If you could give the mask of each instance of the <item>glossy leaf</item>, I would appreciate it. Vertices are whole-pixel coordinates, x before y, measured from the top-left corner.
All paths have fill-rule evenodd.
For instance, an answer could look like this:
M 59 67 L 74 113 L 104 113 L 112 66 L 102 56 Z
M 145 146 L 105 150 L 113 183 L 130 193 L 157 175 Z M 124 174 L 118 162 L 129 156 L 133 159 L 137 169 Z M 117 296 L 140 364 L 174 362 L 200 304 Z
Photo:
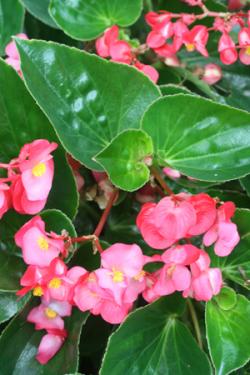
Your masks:
M 26 268 L 26 266 L 22 259 L 23 258 L 18 257 L 15 255 L 10 254 L 5 251 L 0 251 L 0 291 L 7 292 L 13 292 L 17 291 L 20 287 L 20 279 Z
M 178 170 L 184 174 L 200 180 L 211 181 L 223 181 L 238 178 L 250 173 L 250 115 L 246 112 L 219 104 L 213 102 L 206 99 L 194 96 L 180 94 L 178 95 L 162 98 L 153 103 L 144 115 L 142 122 L 142 127 L 153 139 L 156 157 L 160 165 L 164 166 L 168 165 L 173 168 Z
M 237 303 L 230 309 L 223 309 L 213 300 L 207 303 L 206 312 L 206 331 L 209 349 L 216 370 L 216 374 L 221 375 L 225 375 L 245 365 L 250 358 L 250 327 L 249 323 L 250 315 L 250 303 L 246 298 L 241 295 L 237 295 Z
M 127 130 L 120 134 L 102 151 L 94 158 L 100 163 L 108 174 L 110 179 L 114 185 L 124 190 L 131 191 L 137 190 L 145 184 L 149 180 L 150 172 L 146 164 L 146 159 L 152 156 L 153 152 L 153 148 L 152 139 L 144 132 L 140 130 Z
M 50 0 L 21 0 L 22 3 L 28 11 L 30 13 L 36 18 L 43 22 L 51 27 L 57 28 L 57 26 L 49 14 L 48 10 L 50 2 Z
M 0 158 L 1 162 L 9 162 L 12 158 L 17 157 L 23 145 L 36 139 L 43 138 L 58 142 L 56 135 L 51 125 L 27 91 L 22 80 L 11 67 L 6 64 L 1 59 L 0 64 Z M 64 150 L 60 147 L 53 153 L 55 162 L 55 174 L 52 188 L 48 199 L 47 208 L 59 208 L 71 217 L 75 215 L 78 202 L 78 197 L 75 182 L 70 168 L 67 163 Z
M 222 310 L 230 310 L 236 305 L 237 301 L 237 295 L 235 291 L 231 288 L 227 287 L 223 287 L 219 293 L 220 294 L 214 297 L 217 303 Z
M 0 0 L 0 55 L 5 55 L 5 48 L 8 43 L 11 42 L 11 37 L 16 34 L 22 32 L 24 16 L 24 10 L 22 6 L 18 0 Z
M 22 61 L 22 67 L 25 80 L 29 89 L 41 107 L 50 119 L 65 148 L 77 159 L 91 169 L 102 170 L 101 166 L 91 159 L 104 148 L 108 146 L 111 140 L 122 131 L 131 128 L 139 128 L 141 118 L 148 105 L 160 95 L 156 86 L 145 76 L 133 68 L 122 64 L 112 63 L 79 50 L 60 45 L 38 41 L 25 42 L 19 39 L 18 43 Z M 108 81 L 103 77 L 112 77 Z
M 142 0 L 125 0 L 121 1 L 117 0 L 101 0 L 103 1 L 95 0 L 90 1 L 80 0 L 76 1 L 72 0 L 51 0 L 50 13 L 58 25 L 69 35 L 74 38 L 82 40 L 90 40 L 95 38 L 104 32 L 105 29 L 116 24 L 123 27 L 133 24 L 140 15 L 142 8 Z
M 101 370 L 99 375 L 122 375 L 127 374 L 134 375 L 149 374 L 166 375 L 198 375 L 202 373 L 202 375 L 211 374 L 211 368 L 205 353 L 200 350 L 191 334 L 184 324 L 177 320 L 177 316 L 183 312 L 184 304 L 184 300 L 180 297 L 176 295 L 160 299 L 154 303 L 133 312 L 110 338 L 104 358 Z
M 188 94 L 192 95 L 192 93 L 190 90 L 183 86 L 179 86 L 174 84 L 164 84 L 166 85 L 161 85 L 160 88 L 162 95 L 165 96 L 180 94 Z
M 238 209 L 233 219 L 233 220 L 237 225 L 239 233 L 241 238 L 240 242 L 230 255 L 226 257 L 219 257 L 215 256 L 212 251 L 211 258 L 212 256 L 212 265 L 215 267 L 220 267 L 223 273 L 224 279 L 228 279 L 233 281 L 241 285 L 246 288 L 250 289 L 250 232 L 249 228 L 250 218 L 250 210 L 244 209 Z
M 0 292 L 0 323 L 2 323 L 8 320 L 14 316 L 18 311 L 22 309 L 27 302 L 30 297 L 31 296 L 27 295 L 21 299 L 14 293 L 6 293 L 2 292 L 1 294 Z
M 88 313 L 83 313 L 75 308 L 71 317 L 65 319 L 68 336 L 63 346 L 56 356 L 51 359 L 46 365 L 40 365 L 35 359 L 38 346 L 42 337 L 45 333 L 44 331 L 35 331 L 34 325 L 26 322 L 26 316 L 34 304 L 29 304 L 7 327 L 4 331 L 0 339 L 0 371 L 1 375 L 56 375 L 63 375 L 69 373 L 78 371 L 78 343 L 82 327 L 88 317 Z

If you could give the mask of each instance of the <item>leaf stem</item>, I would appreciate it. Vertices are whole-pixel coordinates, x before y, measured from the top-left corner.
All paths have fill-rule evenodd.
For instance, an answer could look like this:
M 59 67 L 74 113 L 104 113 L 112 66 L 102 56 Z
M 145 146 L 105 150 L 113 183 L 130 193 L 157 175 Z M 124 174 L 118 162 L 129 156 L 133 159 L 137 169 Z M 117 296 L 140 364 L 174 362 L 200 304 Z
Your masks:
M 150 168 L 152 174 L 158 182 L 163 189 L 164 190 L 171 196 L 175 196 L 174 192 L 173 192 L 162 177 L 160 173 L 156 167 L 152 166 Z
M 115 188 L 112 193 L 110 197 L 106 207 L 95 230 L 93 234 L 97 237 L 99 237 L 107 220 L 108 216 L 113 205 L 117 197 L 118 191 L 119 190 Z
M 203 350 L 203 346 L 201 333 L 199 324 L 196 312 L 194 307 L 193 304 L 189 298 L 187 301 L 187 303 L 192 320 L 196 336 L 198 344 L 201 350 L 202 348 Z

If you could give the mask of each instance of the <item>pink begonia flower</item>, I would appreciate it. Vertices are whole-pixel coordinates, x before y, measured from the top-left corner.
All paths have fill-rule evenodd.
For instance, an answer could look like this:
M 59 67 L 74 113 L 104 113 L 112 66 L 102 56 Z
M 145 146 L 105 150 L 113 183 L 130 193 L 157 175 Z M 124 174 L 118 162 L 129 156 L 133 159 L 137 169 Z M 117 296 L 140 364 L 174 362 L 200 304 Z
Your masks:
M 16 45 L 14 41 L 12 41 L 6 46 L 5 51 L 7 57 L 5 58 L 6 63 L 13 67 L 18 73 L 21 77 L 22 75 L 20 67 L 20 58 L 19 53 L 17 49 Z M 16 37 L 26 40 L 28 39 L 27 35 L 23 33 L 19 33 L 21 34 L 17 34 Z
M 134 65 L 137 69 L 141 71 L 146 75 L 155 83 L 158 81 L 159 75 L 158 71 L 152 66 L 150 65 L 143 64 L 137 60 Z
M 239 10 L 240 9 L 244 6 L 244 2 L 240 0 L 229 0 L 228 3 L 228 9 L 231 11 Z
M 155 203 L 145 203 L 142 207 L 138 215 L 136 220 L 136 224 L 141 233 L 144 240 L 148 245 L 156 249 L 164 249 L 168 247 L 172 244 L 172 241 L 160 234 L 158 230 L 155 225 L 155 211 L 157 204 Z
M 101 268 L 95 271 L 98 278 L 98 283 L 101 288 L 107 289 L 111 291 L 117 304 L 121 304 L 124 292 L 128 285 L 128 280 L 131 278 L 137 278 L 140 274 L 144 265 L 144 257 L 142 252 L 139 246 L 135 245 L 129 245 L 118 243 L 116 243 L 101 253 Z
M 28 267 L 23 275 L 20 280 L 20 284 L 23 288 L 19 290 L 16 294 L 19 296 L 23 296 L 33 289 L 33 295 L 39 297 L 43 296 L 45 287 L 45 281 L 48 274 L 48 271 L 49 267 L 41 267 L 30 265 Z
M 183 32 L 182 41 L 185 45 L 188 52 L 192 52 L 196 50 L 202 54 L 203 56 L 208 57 L 208 53 L 206 49 L 206 45 L 208 41 L 209 35 L 208 31 L 206 27 L 202 25 L 196 25 L 190 30 L 184 33 Z
M 196 224 L 190 227 L 187 233 L 190 236 L 199 235 L 204 233 L 214 224 L 216 217 L 216 201 L 208 195 L 204 193 L 199 194 L 190 196 L 187 200 L 193 207 L 196 213 Z
M 149 47 L 155 49 L 153 48 L 158 48 L 163 46 L 166 42 L 166 40 L 172 37 L 174 33 L 174 24 L 171 22 L 167 22 L 169 23 L 165 23 L 161 28 L 159 27 L 156 28 L 158 29 L 154 29 L 148 34 L 146 42 Z
M 238 57 L 238 55 L 237 51 L 235 47 L 235 44 L 231 37 L 226 33 L 223 33 L 219 41 L 218 50 L 220 54 L 220 58 L 223 64 L 228 65 L 232 64 L 237 61 Z
M 202 78 L 202 80 L 206 82 L 207 84 L 212 85 L 218 82 L 222 77 L 222 71 L 221 67 L 216 64 L 206 64 L 204 68 L 204 72 Z
M 65 316 L 60 314 L 54 310 L 50 307 L 43 304 L 40 304 L 39 306 L 32 309 L 29 313 L 27 317 L 27 321 L 35 324 L 35 329 L 37 330 L 46 329 L 44 330 L 54 329 L 63 330 L 64 328 L 64 322 L 61 316 Z
M 145 19 L 148 25 L 155 30 L 160 31 L 168 24 L 172 17 L 171 13 L 170 13 L 166 11 L 160 11 L 159 13 L 153 12 L 149 12 L 145 15 Z
M 169 177 L 174 178 L 172 179 L 177 179 L 181 177 L 181 173 L 177 170 L 167 167 L 166 167 L 164 168 L 163 169 L 163 173 Z
M 239 54 L 239 58 L 242 63 L 246 65 L 250 65 L 250 27 L 248 28 L 242 28 L 238 35 L 240 50 Z
M 39 363 L 43 365 L 47 363 L 59 350 L 62 346 L 64 342 L 65 338 L 63 335 L 47 334 L 43 336 L 38 348 L 36 358 Z
M 192 204 L 185 200 L 175 200 L 171 197 L 162 198 L 155 208 L 154 217 L 155 226 L 159 232 L 164 238 L 169 239 L 171 245 L 178 240 L 185 237 L 190 228 L 196 224 L 196 212 Z M 178 195 L 175 196 L 178 199 Z
M 235 209 L 235 205 L 231 202 L 226 202 L 218 209 L 217 214 L 217 219 L 215 223 L 206 233 L 203 238 L 203 242 L 205 246 L 210 246 L 215 242 L 214 250 L 217 256 L 228 256 L 239 242 L 240 238 L 238 233 L 236 224 L 232 223 L 230 219 L 234 215 Z
M 155 293 L 161 296 L 172 294 L 176 291 L 183 291 L 189 287 L 191 282 L 191 273 L 187 267 L 182 265 L 175 264 L 171 265 L 167 264 L 161 268 L 159 272 L 158 279 L 154 287 Z
M 21 227 L 15 235 L 15 241 L 17 246 L 21 247 L 24 260 L 26 264 L 33 265 L 41 267 L 45 267 L 50 265 L 51 261 L 59 256 L 59 254 L 63 252 L 64 248 L 64 244 L 63 240 L 50 238 L 45 231 L 45 224 L 40 216 L 36 216 L 29 221 Z
M 80 310 L 84 312 L 90 310 L 91 313 L 95 315 L 101 315 L 104 320 L 112 324 L 118 324 L 122 322 L 132 307 L 132 303 L 123 303 L 119 305 L 115 302 L 114 298 L 111 292 L 100 287 L 98 283 L 98 279 L 95 273 L 92 272 L 80 282 L 78 284 L 75 288 L 74 301 L 76 305 Z
M 181 0 L 187 3 L 188 5 L 193 6 L 201 6 L 203 5 L 203 1 L 201 0 Z
M 8 211 L 11 206 L 11 192 L 9 187 L 7 184 L 3 183 L 0 182 L 0 219 L 2 218 L 4 214 Z
M 111 44 L 110 49 L 110 56 L 112 60 L 118 62 L 122 63 L 129 64 L 132 62 L 132 55 L 131 48 L 128 42 L 127 42 L 123 40 L 119 40 Z
M 169 249 L 168 249 L 162 254 L 161 258 L 164 263 L 172 265 L 177 264 L 186 266 L 191 264 L 195 262 L 199 259 L 200 255 L 200 249 L 190 244 L 187 244 L 183 245 L 178 245 Z
M 118 26 L 115 25 L 105 30 L 104 35 L 96 40 L 96 46 L 97 54 L 102 57 L 105 58 L 110 56 L 110 48 L 112 44 L 118 40 L 119 33 L 119 29 Z
M 167 66 L 178 67 L 181 65 L 181 64 L 177 56 L 175 55 L 171 55 L 173 56 L 166 57 L 164 61 L 164 62 Z

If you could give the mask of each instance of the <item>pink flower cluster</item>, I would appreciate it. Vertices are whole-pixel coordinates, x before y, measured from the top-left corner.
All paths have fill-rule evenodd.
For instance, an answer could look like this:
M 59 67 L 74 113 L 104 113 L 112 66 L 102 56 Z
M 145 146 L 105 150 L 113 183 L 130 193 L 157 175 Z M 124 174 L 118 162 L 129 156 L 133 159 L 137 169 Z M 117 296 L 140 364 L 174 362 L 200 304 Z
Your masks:
M 136 57 L 131 46 L 127 41 L 123 40 L 119 40 L 119 27 L 115 25 L 105 30 L 104 35 L 96 40 L 96 50 L 98 55 L 104 58 L 110 57 L 112 61 L 114 61 L 126 64 L 132 65 L 136 68 L 141 71 L 149 77 L 153 82 L 157 82 L 159 75 L 156 69 L 149 65 L 146 65 L 140 62 Z
M 11 160 L 9 164 L 0 163 L 0 168 L 6 169 L 8 173 L 8 178 L 0 178 L 0 219 L 12 206 L 18 213 L 25 214 L 36 214 L 44 208 L 51 188 L 54 174 L 54 162 L 51 153 L 57 148 L 57 144 L 43 139 L 39 139 L 23 146 L 18 157 Z
M 231 202 L 227 202 L 216 208 L 216 201 L 208 195 L 203 193 L 193 195 L 182 193 L 175 196 L 162 198 L 159 203 L 148 203 L 144 204 L 137 218 L 137 225 L 146 243 L 153 248 L 158 249 L 167 249 L 160 258 L 165 265 L 159 270 L 147 277 L 147 287 L 143 293 L 144 297 L 149 303 L 163 295 L 167 295 L 176 291 L 182 291 L 184 297 L 190 296 L 198 300 L 208 301 L 212 296 L 218 294 L 222 285 L 222 278 L 220 269 L 216 268 L 210 268 L 210 259 L 208 254 L 204 251 L 190 244 L 179 245 L 179 240 L 184 240 L 189 241 L 194 236 L 199 236 L 203 235 L 203 245 L 208 246 L 215 245 L 214 250 L 217 256 L 228 256 L 240 240 L 236 225 L 230 221 L 235 212 L 235 205 Z
M 234 15 L 226 17 L 222 17 L 214 15 L 215 19 L 212 27 L 209 29 L 203 25 L 196 25 L 190 29 L 189 25 L 206 15 L 205 12 L 202 16 L 191 14 L 182 14 L 178 15 L 165 11 L 158 12 L 160 13 L 150 12 L 145 16 L 147 22 L 152 29 L 147 38 L 147 45 L 154 50 L 156 54 L 167 59 L 171 58 L 178 66 L 178 59 L 175 54 L 182 48 L 183 44 L 188 52 L 199 51 L 204 57 L 208 57 L 208 52 L 206 47 L 209 37 L 209 31 L 220 31 L 222 34 L 219 40 L 218 49 L 222 63 L 227 65 L 235 62 L 238 58 L 238 54 L 237 49 L 239 49 L 239 58 L 242 63 L 248 65 L 250 64 L 250 11 L 247 24 L 246 25 L 244 18 L 239 15 Z M 238 38 L 239 44 L 236 46 L 230 34 L 234 26 L 240 27 Z M 188 1 L 189 5 L 201 5 L 201 2 L 192 1 Z M 178 20 L 173 22 L 174 17 Z M 209 11 L 207 15 L 212 15 Z

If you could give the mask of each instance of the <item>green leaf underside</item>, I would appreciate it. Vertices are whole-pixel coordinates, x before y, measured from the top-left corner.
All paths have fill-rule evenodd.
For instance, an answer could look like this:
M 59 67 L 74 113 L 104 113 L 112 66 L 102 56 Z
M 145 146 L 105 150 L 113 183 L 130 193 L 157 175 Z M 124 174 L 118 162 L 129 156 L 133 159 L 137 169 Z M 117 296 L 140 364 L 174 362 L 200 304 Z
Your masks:
M 37 139 L 45 139 L 58 142 L 58 140 L 52 126 L 36 104 L 26 89 L 21 79 L 13 69 L 0 59 L 0 146 L 0 158 L 1 162 L 8 162 L 13 158 L 17 157 L 23 145 Z M 78 202 L 78 198 L 75 181 L 70 168 L 66 160 L 64 150 L 60 147 L 53 153 L 55 164 L 55 174 L 52 189 L 49 195 L 46 208 L 59 208 L 71 217 L 75 215 Z
M 161 165 L 167 165 L 182 172 L 184 174 L 200 180 L 211 181 L 222 181 L 234 179 L 244 176 L 250 172 L 250 115 L 246 112 L 223 105 L 215 103 L 206 99 L 194 96 L 180 94 L 173 96 L 165 97 L 158 100 L 153 103 L 146 112 L 142 121 L 142 129 L 146 131 L 153 139 L 156 157 Z
M 107 61 L 82 51 L 53 43 L 38 41 L 25 41 L 17 40 L 21 57 L 23 74 L 27 85 L 30 91 L 51 121 L 61 141 L 67 150 L 77 159 L 91 169 L 102 170 L 101 166 L 93 161 L 93 157 L 106 147 L 117 134 L 129 128 L 139 128 L 142 115 L 146 109 L 160 94 L 158 88 L 145 76 L 132 67 Z
M 21 33 L 22 31 L 24 16 L 24 10 L 18 0 L 0 0 L 0 55 L 5 55 L 5 48 L 8 43 L 11 42 L 11 37 L 16 34 Z
M 50 2 L 50 0 L 21 0 L 21 1 L 25 7 L 33 16 L 51 27 L 56 28 L 58 27 L 49 14 L 48 10 Z
M 123 0 L 122 2 L 118 0 L 94 0 L 90 1 L 80 0 L 76 1 L 72 0 L 51 0 L 50 13 L 55 21 L 64 31 L 67 34 L 74 38 L 81 40 L 89 40 L 94 39 L 105 31 L 106 28 L 116 24 L 123 27 L 133 24 L 140 15 L 142 8 L 142 0 Z
M 120 134 L 111 142 L 109 146 L 99 153 L 95 158 L 104 168 L 108 174 L 111 181 L 120 188 L 128 191 L 132 191 L 136 190 L 145 184 L 149 180 L 150 174 L 149 170 L 144 161 L 145 158 L 151 156 L 153 153 L 153 147 L 151 138 L 144 132 L 140 130 L 127 130 Z
M 216 370 L 216 374 L 221 375 L 226 375 L 246 364 L 250 358 L 250 327 L 249 323 L 250 315 L 250 302 L 244 297 L 238 294 L 236 303 L 232 308 L 227 310 L 220 308 L 218 304 L 214 301 L 207 302 L 206 313 L 206 327 L 209 350 Z
M 122 375 L 126 374 L 133 375 L 151 374 L 164 375 L 180 375 L 211 374 L 211 368 L 206 356 L 199 348 L 191 334 L 184 324 L 177 320 L 177 316 L 183 312 L 185 301 L 180 297 L 176 295 L 161 299 L 152 304 L 137 310 L 129 316 L 116 332 L 111 336 L 107 348 L 106 353 L 104 357 L 100 375 Z
M 88 313 L 83 313 L 74 308 L 71 317 L 64 319 L 66 323 L 66 328 L 68 332 L 68 336 L 59 352 L 45 365 L 41 365 L 36 361 L 35 357 L 37 349 L 42 337 L 47 332 L 43 331 L 35 331 L 33 324 L 26 322 L 26 316 L 34 305 L 34 303 L 29 303 L 23 311 L 17 317 L 13 319 L 4 331 L 0 339 L 0 371 L 1 375 L 57 375 L 62 375 L 76 372 L 78 368 L 78 345 L 82 327 L 88 317 Z

